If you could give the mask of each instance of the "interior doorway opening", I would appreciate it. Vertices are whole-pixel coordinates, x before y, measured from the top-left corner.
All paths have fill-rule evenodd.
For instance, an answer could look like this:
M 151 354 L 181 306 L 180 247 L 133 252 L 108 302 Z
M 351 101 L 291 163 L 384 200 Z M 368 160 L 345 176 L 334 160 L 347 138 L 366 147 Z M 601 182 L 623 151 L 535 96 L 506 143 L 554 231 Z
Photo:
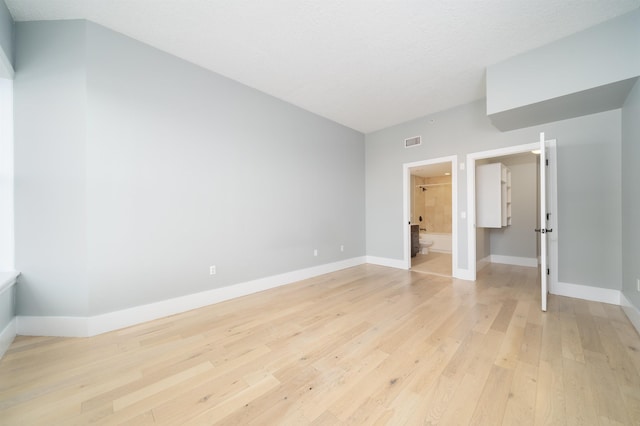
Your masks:
M 500 161 L 500 159 L 515 158 L 524 153 L 535 151 L 540 152 L 544 146 L 544 155 L 538 163 L 539 170 L 536 181 L 540 180 L 536 198 L 538 202 L 536 209 L 544 207 L 544 213 L 538 211 L 539 218 L 535 226 L 528 231 L 532 234 L 543 228 L 549 232 L 548 238 L 545 239 L 546 249 L 542 250 L 539 241 L 536 251 L 543 266 L 540 270 L 541 288 L 545 293 L 542 299 L 542 310 L 546 310 L 546 282 L 551 289 L 558 282 L 558 237 L 557 222 L 558 218 L 557 199 L 557 171 L 556 140 L 544 140 L 544 134 L 541 134 L 541 142 L 510 147 L 475 153 L 467 155 L 467 189 L 467 204 L 469 212 L 469 220 L 467 225 L 469 270 L 470 279 L 475 280 L 478 268 L 482 266 L 483 258 L 478 257 L 479 250 L 477 246 L 483 242 L 477 240 L 478 232 L 478 202 L 477 198 L 483 195 L 478 194 L 477 167 L 482 164 Z M 515 256 L 503 263 L 516 262 L 520 260 Z M 545 206 L 540 205 L 540 198 L 545 196 Z M 544 180 L 542 170 L 543 166 L 545 169 Z M 522 264 L 522 266 L 534 266 L 532 265 Z M 535 266 L 539 266 L 535 259 Z
M 537 233 L 531 231 L 539 227 L 539 155 L 529 151 L 485 159 L 476 161 L 476 271 L 478 272 L 490 263 L 496 263 L 530 267 L 538 267 L 540 251 Z
M 450 277 L 456 276 L 457 264 L 457 157 L 451 156 L 404 164 L 404 224 L 404 260 L 406 268 L 418 272 Z

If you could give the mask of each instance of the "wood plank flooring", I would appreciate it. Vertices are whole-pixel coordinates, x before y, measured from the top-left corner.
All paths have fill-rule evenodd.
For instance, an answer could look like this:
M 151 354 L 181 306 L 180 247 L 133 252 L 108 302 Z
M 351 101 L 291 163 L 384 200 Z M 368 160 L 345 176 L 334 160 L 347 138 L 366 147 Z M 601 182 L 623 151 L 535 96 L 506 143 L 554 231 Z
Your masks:
M 551 295 L 547 314 L 540 311 L 536 269 L 493 264 L 482 270 L 476 283 L 370 265 L 361 266 L 91 338 L 18 337 L 0 362 L 0 425 L 164 424 L 323 425 L 358 424 L 395 425 L 439 424 L 448 425 L 640 425 L 640 338 L 619 307 Z
M 431 273 L 432 274 L 448 277 L 452 277 L 452 255 L 449 253 L 430 252 L 426 255 L 418 253 L 411 261 L 411 268 L 413 272 Z

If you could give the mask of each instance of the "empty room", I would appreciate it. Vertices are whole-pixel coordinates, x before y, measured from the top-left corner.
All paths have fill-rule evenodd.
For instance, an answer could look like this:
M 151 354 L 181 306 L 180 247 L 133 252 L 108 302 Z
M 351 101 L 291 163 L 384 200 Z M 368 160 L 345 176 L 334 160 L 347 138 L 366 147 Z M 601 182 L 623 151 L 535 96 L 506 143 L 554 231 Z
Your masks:
M 362 425 L 640 425 L 640 6 L 640 0 L 520 0 L 400 1 L 0 0 L 0 425 L 166 424 L 171 425 Z

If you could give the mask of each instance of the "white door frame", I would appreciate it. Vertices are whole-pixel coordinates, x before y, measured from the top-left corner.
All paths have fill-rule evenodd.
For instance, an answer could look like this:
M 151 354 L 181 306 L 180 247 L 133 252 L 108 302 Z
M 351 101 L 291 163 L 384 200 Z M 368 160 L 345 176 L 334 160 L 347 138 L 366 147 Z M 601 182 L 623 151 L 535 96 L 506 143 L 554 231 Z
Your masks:
M 459 277 L 457 249 L 458 221 L 458 205 L 457 201 L 458 191 L 458 162 L 456 154 L 451 156 L 442 157 L 403 164 L 403 221 L 402 221 L 404 241 L 404 254 L 403 261 L 405 269 L 409 270 L 411 267 L 411 248 L 410 227 L 409 225 L 411 217 L 410 209 L 411 193 L 411 185 L 410 172 L 412 168 L 428 165 L 451 162 L 452 196 L 452 277 Z
M 13 271 L 15 267 L 15 235 L 14 202 L 14 151 L 13 98 L 13 80 L 0 78 L 0 177 L 0 223 L 0 271 Z
M 468 211 L 467 232 L 468 250 L 467 254 L 468 268 L 468 279 L 476 281 L 476 202 L 475 198 L 476 190 L 476 183 L 475 174 L 476 160 L 486 159 L 527 152 L 539 149 L 540 142 L 514 146 L 467 154 L 467 207 Z M 555 214 L 552 220 L 554 231 L 552 242 L 554 243 L 554 249 L 550 250 L 549 256 L 549 260 L 551 272 L 549 284 L 550 289 L 557 283 L 558 272 L 557 227 L 557 178 L 556 159 L 554 154 L 551 162 L 549 173 L 551 178 L 550 201 L 552 207 Z M 549 140 L 549 145 L 555 149 L 556 145 L 556 140 Z

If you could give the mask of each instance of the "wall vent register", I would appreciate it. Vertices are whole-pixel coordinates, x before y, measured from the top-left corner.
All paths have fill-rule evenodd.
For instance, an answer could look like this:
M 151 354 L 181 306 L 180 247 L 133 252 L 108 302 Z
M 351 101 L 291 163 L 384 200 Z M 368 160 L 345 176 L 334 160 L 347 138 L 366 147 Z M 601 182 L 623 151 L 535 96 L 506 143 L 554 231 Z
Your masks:
M 405 148 L 408 148 L 417 146 L 421 145 L 421 136 L 413 136 L 415 137 L 408 138 L 404 140 L 404 144 Z

